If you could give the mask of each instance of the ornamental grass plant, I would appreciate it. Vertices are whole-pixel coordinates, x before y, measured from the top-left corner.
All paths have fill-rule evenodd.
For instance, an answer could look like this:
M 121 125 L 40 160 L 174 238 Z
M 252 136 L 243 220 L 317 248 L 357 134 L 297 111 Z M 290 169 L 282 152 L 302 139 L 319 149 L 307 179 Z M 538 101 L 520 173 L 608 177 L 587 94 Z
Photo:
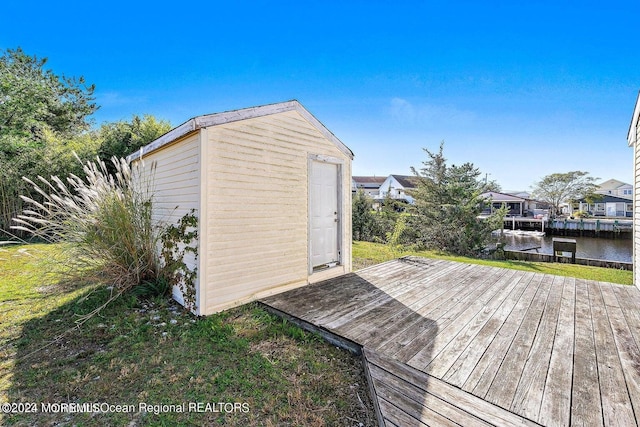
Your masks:
M 157 281 L 161 270 L 157 250 L 162 231 L 152 218 L 152 191 L 151 184 L 155 166 L 146 171 L 142 162 L 131 167 L 125 160 L 113 157 L 112 161 L 116 174 L 109 174 L 105 163 L 99 160 L 83 164 L 84 178 L 72 174 L 65 180 L 53 175 L 49 180 L 39 175 L 35 181 L 23 178 L 37 193 L 39 199 L 21 196 L 28 207 L 15 220 L 14 229 L 26 231 L 35 237 L 46 241 L 63 243 L 62 260 L 55 260 L 55 269 L 67 275 L 79 277 L 85 280 L 94 273 L 100 282 L 110 284 L 115 297 L 139 284 Z

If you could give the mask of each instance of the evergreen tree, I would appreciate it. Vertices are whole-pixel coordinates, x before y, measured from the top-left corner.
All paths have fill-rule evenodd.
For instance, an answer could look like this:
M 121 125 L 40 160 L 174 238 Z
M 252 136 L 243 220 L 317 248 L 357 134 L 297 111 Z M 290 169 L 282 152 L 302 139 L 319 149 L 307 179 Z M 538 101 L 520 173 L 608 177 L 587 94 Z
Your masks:
M 94 85 L 86 85 L 83 78 L 69 78 L 44 68 L 48 60 L 27 55 L 21 48 L 5 50 L 0 57 L 0 231 L 10 234 L 11 219 L 21 212 L 23 203 L 19 195 L 29 195 L 38 198 L 32 189 L 25 186 L 22 175 L 35 179 L 37 175 L 49 176 L 53 174 L 82 172 L 81 166 L 71 155 L 72 149 L 82 153 L 92 152 L 91 157 L 95 154 L 94 144 L 87 134 L 90 124 L 89 116 L 98 108 L 93 101 Z
M 60 137 L 67 137 L 77 135 L 88 129 L 90 125 L 88 118 L 98 108 L 94 101 L 93 93 L 95 88 L 93 85 L 86 85 L 83 77 L 71 78 L 56 74 L 51 70 L 44 69 L 48 59 L 27 55 L 22 49 L 18 48 L 14 50 L 8 48 L 0 58 L 0 121 L 0 138 L 6 144 L 10 142 L 17 147 L 23 143 L 33 143 L 41 140 L 48 129 Z
M 369 241 L 373 236 L 374 218 L 372 212 L 372 199 L 364 193 L 361 189 L 357 191 L 352 203 L 352 223 L 353 239 L 360 241 Z
M 448 165 L 443 153 L 444 144 L 442 142 L 438 152 L 434 152 L 424 149 L 428 156 L 421 169 L 412 168 L 417 180 L 417 188 L 413 193 L 415 204 L 412 210 L 411 223 L 417 234 L 419 245 L 429 249 L 439 250 L 455 254 L 472 256 L 483 250 L 487 243 L 494 225 L 492 220 L 479 220 L 484 200 L 481 195 L 485 187 L 484 180 L 479 180 L 481 172 L 470 163 L 465 163 L 460 166 Z

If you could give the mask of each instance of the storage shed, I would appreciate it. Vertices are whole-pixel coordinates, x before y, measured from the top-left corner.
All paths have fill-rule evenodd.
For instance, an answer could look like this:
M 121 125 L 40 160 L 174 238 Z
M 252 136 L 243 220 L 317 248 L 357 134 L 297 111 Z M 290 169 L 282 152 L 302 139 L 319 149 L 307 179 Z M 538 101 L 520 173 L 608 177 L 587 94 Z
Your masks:
M 175 128 L 130 156 L 129 161 L 138 162 L 142 159 L 146 169 L 154 162 L 156 167 L 152 181 L 154 196 L 154 220 L 174 223 L 193 209 L 198 219 L 198 255 L 185 260 L 192 268 L 197 266 L 195 314 L 206 315 L 268 295 L 351 272 L 351 162 L 354 154 L 296 100 L 286 102 L 196 117 Z M 180 289 L 173 289 L 174 298 L 184 304 Z
M 633 268 L 634 284 L 639 287 L 638 276 L 640 269 L 640 259 L 638 258 L 640 254 L 640 94 L 639 92 L 636 102 L 631 121 L 627 139 L 629 146 L 633 148 L 634 152 L 633 160 L 634 170 L 633 197 L 633 264 Z

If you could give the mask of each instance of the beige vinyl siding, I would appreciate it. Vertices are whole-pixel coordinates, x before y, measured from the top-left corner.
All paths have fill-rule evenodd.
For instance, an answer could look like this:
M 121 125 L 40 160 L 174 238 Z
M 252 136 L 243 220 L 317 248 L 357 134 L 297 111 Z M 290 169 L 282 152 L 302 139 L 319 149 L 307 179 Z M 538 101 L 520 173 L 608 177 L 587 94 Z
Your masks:
M 633 210 L 634 224 L 634 246 L 633 251 L 634 267 L 633 271 L 634 275 L 634 284 L 640 288 L 640 284 L 638 281 L 638 275 L 640 271 L 640 200 L 640 121 L 636 123 L 635 128 L 636 137 L 633 145 L 634 155 L 634 206 Z
M 344 220 L 342 224 L 342 256 L 345 266 L 335 269 L 336 275 L 350 270 L 351 255 L 350 204 L 350 159 L 295 110 L 207 128 L 206 195 L 206 230 L 207 236 L 206 251 L 202 251 L 206 258 L 205 278 L 206 288 L 204 315 L 241 303 L 278 288 L 306 284 L 309 278 L 308 255 L 308 162 L 311 155 L 328 156 L 342 160 L 342 209 Z
M 154 192 L 153 207 L 153 220 L 160 224 L 176 224 L 183 215 L 190 213 L 193 208 L 197 216 L 200 209 L 200 142 L 199 133 L 194 133 L 173 144 L 156 151 L 152 152 L 144 157 L 144 169 Z M 196 266 L 196 260 L 193 254 L 186 254 L 185 263 L 191 268 Z M 173 293 L 178 301 L 183 302 L 182 297 L 176 287 Z M 152 174 L 151 166 L 154 162 L 157 166 Z

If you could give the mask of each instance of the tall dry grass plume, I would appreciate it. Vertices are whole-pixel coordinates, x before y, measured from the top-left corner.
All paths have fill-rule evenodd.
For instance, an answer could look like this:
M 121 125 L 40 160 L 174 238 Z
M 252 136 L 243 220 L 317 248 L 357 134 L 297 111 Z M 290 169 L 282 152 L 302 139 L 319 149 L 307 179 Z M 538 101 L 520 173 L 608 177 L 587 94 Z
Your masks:
M 82 178 L 71 174 L 65 181 L 54 175 L 49 179 L 37 176 L 37 182 L 23 178 L 42 198 L 42 202 L 21 195 L 28 207 L 15 220 L 14 229 L 26 231 L 35 237 L 52 242 L 62 242 L 64 258 L 59 265 L 67 275 L 76 275 L 84 280 L 93 275 L 101 282 L 113 285 L 114 297 L 141 283 L 157 280 L 160 270 L 157 247 L 162 229 L 152 221 L 152 186 L 155 164 L 147 171 L 142 161 L 131 167 L 125 160 L 113 157 L 112 162 L 116 170 L 115 176 L 108 173 L 105 163 L 99 160 L 85 163 L 83 167 L 86 176 Z

